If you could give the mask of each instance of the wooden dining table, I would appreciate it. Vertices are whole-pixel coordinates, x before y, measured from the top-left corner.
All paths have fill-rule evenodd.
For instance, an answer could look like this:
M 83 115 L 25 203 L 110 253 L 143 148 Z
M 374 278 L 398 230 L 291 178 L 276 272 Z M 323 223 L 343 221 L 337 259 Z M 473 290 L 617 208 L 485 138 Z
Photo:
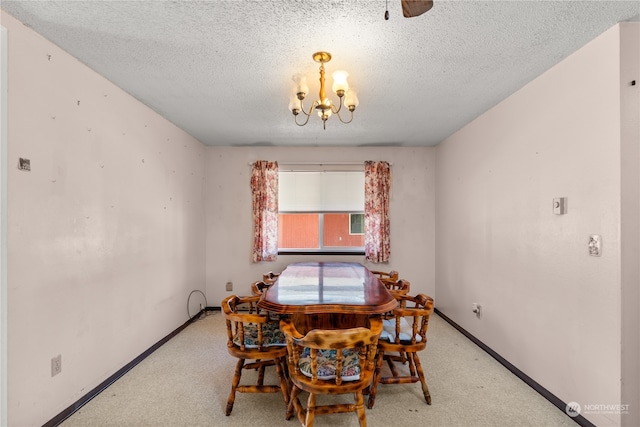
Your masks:
M 314 328 L 335 329 L 366 325 L 368 316 L 384 314 L 397 306 L 397 301 L 380 281 L 378 277 L 361 264 L 348 262 L 301 262 L 288 265 L 279 276 L 275 283 L 264 292 L 258 304 L 260 308 L 277 314 L 292 316 L 299 330 L 309 330 Z

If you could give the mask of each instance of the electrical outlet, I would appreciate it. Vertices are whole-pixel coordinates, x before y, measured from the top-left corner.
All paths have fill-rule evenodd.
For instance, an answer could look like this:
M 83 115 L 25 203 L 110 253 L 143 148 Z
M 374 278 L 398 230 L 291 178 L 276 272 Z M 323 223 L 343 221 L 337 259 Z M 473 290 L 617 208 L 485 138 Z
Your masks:
M 226 283 L 226 291 L 233 291 L 233 283 L 229 281 L 229 282 Z
M 481 306 L 478 304 L 474 302 L 473 304 L 472 302 L 472 308 L 473 314 L 474 312 L 479 319 L 481 315 Z
M 61 361 L 61 355 L 57 355 L 51 359 L 51 375 L 52 377 L 60 373 L 61 373 L 62 368 Z
M 31 170 L 30 165 L 30 160 L 28 159 L 23 158 L 19 158 L 18 167 L 19 170 L 29 171 Z
M 601 240 L 602 242 L 601 236 L 596 234 L 593 234 L 589 236 L 588 248 L 589 250 L 589 255 L 598 257 L 601 256 Z

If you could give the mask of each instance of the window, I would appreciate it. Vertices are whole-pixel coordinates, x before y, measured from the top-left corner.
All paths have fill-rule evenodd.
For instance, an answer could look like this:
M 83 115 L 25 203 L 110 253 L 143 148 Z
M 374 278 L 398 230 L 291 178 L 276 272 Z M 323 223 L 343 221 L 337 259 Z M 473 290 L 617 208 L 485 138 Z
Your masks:
M 360 254 L 364 253 L 364 171 L 362 165 L 346 166 L 305 166 L 291 167 L 292 171 L 282 167 L 279 171 L 278 253 L 351 253 Z
M 353 213 L 349 215 L 350 233 L 352 235 L 364 235 L 364 213 Z

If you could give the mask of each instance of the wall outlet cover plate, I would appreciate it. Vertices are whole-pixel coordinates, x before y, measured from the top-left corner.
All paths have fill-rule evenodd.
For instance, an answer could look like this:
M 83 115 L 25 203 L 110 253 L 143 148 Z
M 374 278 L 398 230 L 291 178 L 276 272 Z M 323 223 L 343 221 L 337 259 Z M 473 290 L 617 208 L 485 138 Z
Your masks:
M 588 245 L 589 253 L 590 256 L 597 256 L 597 257 L 601 256 L 601 252 L 602 250 L 601 246 L 602 240 L 600 235 L 595 234 L 591 234 L 589 237 L 589 241 Z

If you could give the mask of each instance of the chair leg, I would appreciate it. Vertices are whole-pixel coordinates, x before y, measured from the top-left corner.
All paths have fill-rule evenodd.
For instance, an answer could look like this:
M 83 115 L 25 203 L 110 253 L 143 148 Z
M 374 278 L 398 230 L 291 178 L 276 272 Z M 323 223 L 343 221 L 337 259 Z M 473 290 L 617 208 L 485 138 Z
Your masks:
M 356 402 L 355 408 L 358 418 L 360 427 L 366 427 L 366 417 L 364 405 L 364 400 L 362 390 L 354 393 Z
M 239 359 L 236 365 L 234 376 L 232 382 L 232 387 L 228 399 L 225 412 L 227 417 L 231 414 L 234 404 L 236 391 L 240 381 L 242 373 L 243 366 L 245 362 L 245 359 Z
M 407 358 L 409 371 L 411 377 L 416 377 L 416 368 L 415 357 L 415 353 L 407 353 Z
M 309 393 L 309 395 L 307 403 L 306 414 L 304 426 L 307 427 L 313 427 L 315 413 L 316 399 L 316 395 L 313 393 Z
M 278 379 L 279 377 L 280 388 L 282 392 L 286 406 L 288 407 L 289 399 L 289 393 L 287 380 L 285 377 L 284 371 L 280 362 L 280 360 L 275 360 L 275 366 Z
M 277 363 L 280 363 L 281 366 L 283 371 L 284 377 L 287 381 L 288 383 L 290 379 L 289 376 L 288 367 L 286 357 L 284 357 L 275 362 Z
M 376 362 L 376 366 L 373 377 L 372 382 L 369 388 L 369 394 L 367 407 L 370 409 L 374 406 L 377 388 L 377 387 L 381 373 L 384 357 L 384 353 L 382 350 L 378 350 L 377 360 Z
M 416 352 L 413 355 L 417 371 L 421 384 L 424 396 L 427 404 L 431 406 L 431 398 L 427 384 L 424 375 L 420 360 Z
M 299 401 L 299 397 L 298 396 L 301 390 L 293 384 L 291 386 L 291 392 L 289 400 L 287 407 L 286 419 L 288 420 L 292 418 L 294 414 L 297 416 L 302 424 L 303 420 L 300 414 L 301 409 L 301 405 Z
M 258 380 L 257 384 L 260 386 L 263 386 L 264 384 L 264 364 L 258 367 Z
M 398 371 L 394 363 L 394 359 L 396 359 L 400 362 L 402 360 L 402 356 L 388 355 L 386 359 L 389 368 L 393 377 L 398 377 L 399 375 Z

